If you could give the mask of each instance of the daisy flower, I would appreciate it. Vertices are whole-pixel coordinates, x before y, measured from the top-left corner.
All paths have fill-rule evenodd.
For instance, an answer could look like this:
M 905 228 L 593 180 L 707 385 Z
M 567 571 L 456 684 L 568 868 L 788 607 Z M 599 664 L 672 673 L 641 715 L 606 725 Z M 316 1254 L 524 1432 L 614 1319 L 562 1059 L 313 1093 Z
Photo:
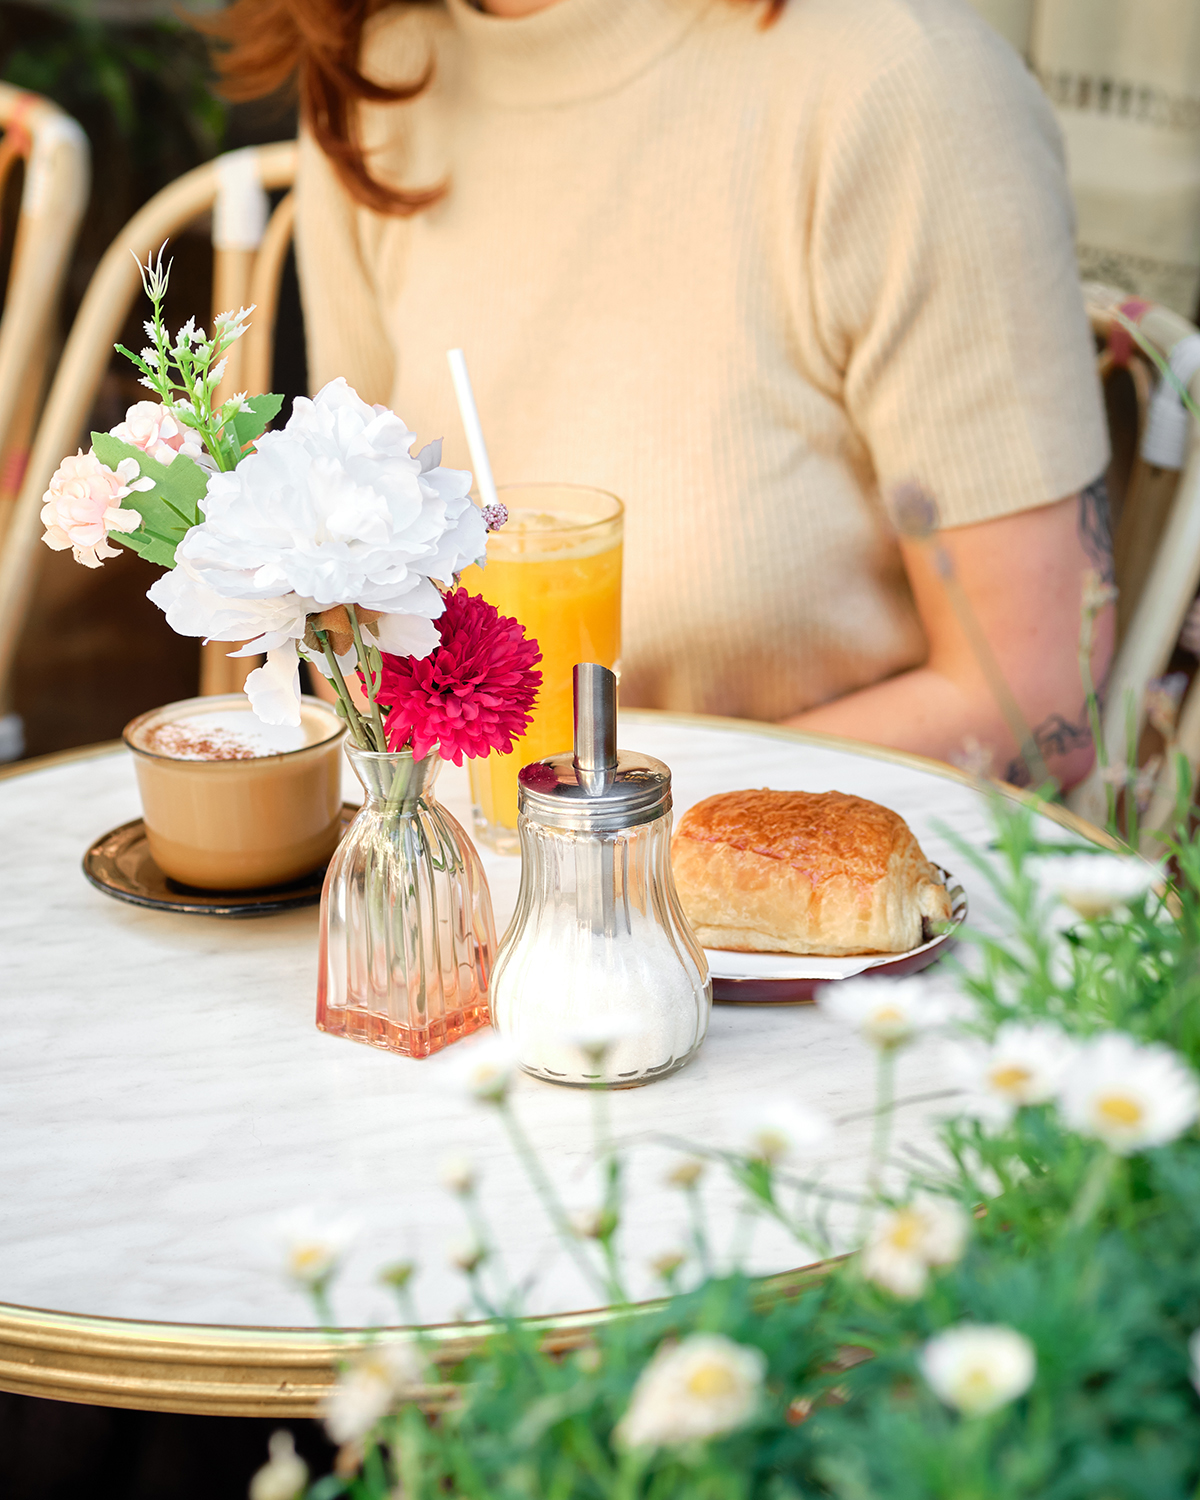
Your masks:
M 696 1333 L 677 1344 L 663 1343 L 643 1370 L 633 1390 L 630 1405 L 612 1435 L 616 1446 L 628 1448 L 655 1448 L 711 1438 L 734 1430 L 749 1421 L 758 1405 L 766 1369 L 766 1359 L 760 1350 L 739 1344 L 720 1334 Z
M 945 1403 L 966 1415 L 985 1415 L 1018 1398 L 1030 1388 L 1036 1375 L 1036 1355 L 1032 1343 L 1023 1335 L 1006 1325 L 982 1325 L 963 1323 L 929 1339 L 918 1358 L 921 1371 L 932 1390 Z
M 1068 1128 L 1097 1139 L 1119 1155 L 1129 1155 L 1146 1148 L 1170 1143 L 1194 1124 L 1200 1112 L 1200 1090 L 1195 1073 L 1173 1049 L 1159 1043 L 1142 1044 L 1122 1032 L 1107 1032 L 1082 1043 L 1063 1079 L 1059 1097 L 1059 1109 Z

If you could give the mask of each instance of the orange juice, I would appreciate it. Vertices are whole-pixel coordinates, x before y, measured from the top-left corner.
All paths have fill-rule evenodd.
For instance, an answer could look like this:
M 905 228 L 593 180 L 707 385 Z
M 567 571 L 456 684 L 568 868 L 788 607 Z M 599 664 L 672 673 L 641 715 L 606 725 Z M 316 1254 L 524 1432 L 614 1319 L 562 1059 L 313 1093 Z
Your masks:
M 501 487 L 500 498 L 510 509 L 506 526 L 489 536 L 487 568 L 470 567 L 462 574 L 462 585 L 520 622 L 541 647 L 543 680 L 530 728 L 507 756 L 497 753 L 471 763 L 471 784 L 477 833 L 495 848 L 516 849 L 517 771 L 529 762 L 572 748 L 572 667 L 586 660 L 615 668 L 619 657 L 623 509 L 619 501 L 603 492 L 570 486 L 534 485 Z

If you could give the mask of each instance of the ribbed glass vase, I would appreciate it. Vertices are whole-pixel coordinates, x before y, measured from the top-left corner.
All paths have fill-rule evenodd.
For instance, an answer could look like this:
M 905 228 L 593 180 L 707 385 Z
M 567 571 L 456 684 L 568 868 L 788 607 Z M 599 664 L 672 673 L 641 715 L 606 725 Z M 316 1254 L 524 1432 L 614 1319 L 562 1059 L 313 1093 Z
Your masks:
M 489 1023 L 488 989 L 496 941 L 489 889 L 478 855 L 462 826 L 436 801 L 431 791 L 442 762 L 435 754 L 416 761 L 410 752 L 374 753 L 347 746 L 347 755 L 366 793 L 365 803 L 343 838 L 328 867 L 321 903 L 317 1025 L 323 1031 L 412 1057 L 425 1057 Z

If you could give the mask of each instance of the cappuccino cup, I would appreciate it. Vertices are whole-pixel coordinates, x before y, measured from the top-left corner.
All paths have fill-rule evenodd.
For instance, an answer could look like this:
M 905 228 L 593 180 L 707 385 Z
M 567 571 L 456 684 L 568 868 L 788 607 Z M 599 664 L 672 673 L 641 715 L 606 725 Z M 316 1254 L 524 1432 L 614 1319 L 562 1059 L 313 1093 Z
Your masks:
M 243 693 L 183 700 L 146 712 L 126 726 L 122 738 L 133 754 L 150 854 L 164 874 L 183 885 L 226 891 L 283 885 L 310 873 L 330 858 L 341 834 L 341 743 L 346 727 L 330 706 L 313 697 L 302 697 L 298 727 L 268 725 L 256 717 Z

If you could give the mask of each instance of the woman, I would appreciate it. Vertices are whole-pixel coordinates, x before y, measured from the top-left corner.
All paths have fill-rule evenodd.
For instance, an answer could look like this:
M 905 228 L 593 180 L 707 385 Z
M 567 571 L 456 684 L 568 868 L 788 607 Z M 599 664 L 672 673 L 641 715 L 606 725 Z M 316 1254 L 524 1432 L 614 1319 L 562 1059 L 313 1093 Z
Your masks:
M 1092 759 L 1076 659 L 1083 578 L 1110 566 L 1101 475 L 1107 450 L 1089 337 L 1075 275 L 1061 154 L 1050 111 L 1011 50 L 956 0 L 494 0 L 392 5 L 366 18 L 363 0 L 239 0 L 226 15 L 230 91 L 263 92 L 298 68 L 304 112 L 297 237 L 314 387 L 341 374 L 367 399 L 394 406 L 422 439 L 445 433 L 447 462 L 467 465 L 444 353 L 465 347 L 499 479 L 593 483 L 627 502 L 623 702 L 769 719 L 949 758 L 977 740 L 1001 772 L 1023 778 L 1019 738 L 966 639 L 926 540 L 896 536 L 885 501 L 895 486 L 915 482 L 937 501 L 945 551 L 1050 772 L 1070 785 Z M 1112 620 L 1098 628 L 1096 672 L 1107 663 Z

